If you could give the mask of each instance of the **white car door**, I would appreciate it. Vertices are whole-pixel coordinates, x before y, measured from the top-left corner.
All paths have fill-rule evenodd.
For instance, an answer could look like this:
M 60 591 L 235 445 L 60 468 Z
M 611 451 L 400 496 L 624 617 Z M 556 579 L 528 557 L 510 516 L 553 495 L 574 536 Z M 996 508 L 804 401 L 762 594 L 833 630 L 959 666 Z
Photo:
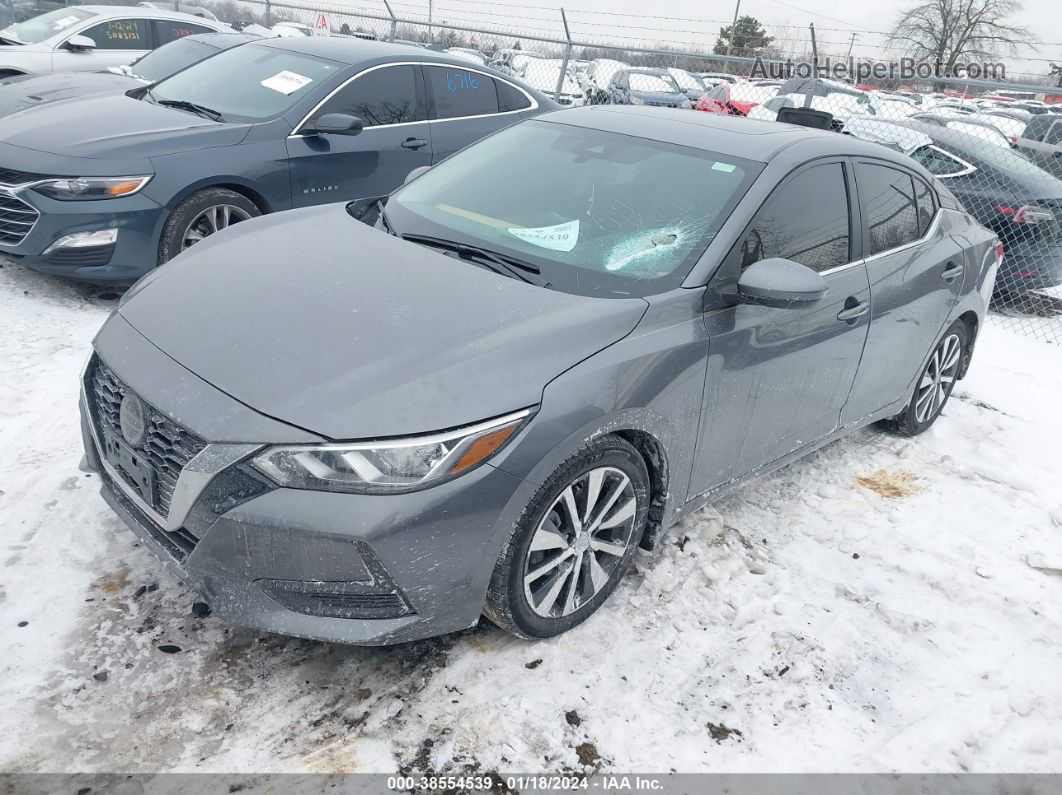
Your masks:
M 94 71 L 127 64 L 147 53 L 152 47 L 152 32 L 149 18 L 113 18 L 87 26 L 76 32 L 66 35 L 53 51 L 52 62 L 53 71 Z M 95 47 L 82 49 L 71 45 L 70 40 L 74 36 L 83 36 L 93 40 Z

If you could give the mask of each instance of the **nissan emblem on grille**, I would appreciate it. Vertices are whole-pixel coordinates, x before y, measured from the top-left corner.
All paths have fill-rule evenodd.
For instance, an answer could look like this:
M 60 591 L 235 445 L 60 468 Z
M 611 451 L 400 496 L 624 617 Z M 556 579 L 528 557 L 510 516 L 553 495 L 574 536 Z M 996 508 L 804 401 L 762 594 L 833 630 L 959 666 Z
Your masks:
M 125 441 L 134 447 L 139 447 L 144 439 L 147 427 L 146 409 L 144 404 L 135 394 L 129 393 L 121 400 L 119 416 L 120 428 Z

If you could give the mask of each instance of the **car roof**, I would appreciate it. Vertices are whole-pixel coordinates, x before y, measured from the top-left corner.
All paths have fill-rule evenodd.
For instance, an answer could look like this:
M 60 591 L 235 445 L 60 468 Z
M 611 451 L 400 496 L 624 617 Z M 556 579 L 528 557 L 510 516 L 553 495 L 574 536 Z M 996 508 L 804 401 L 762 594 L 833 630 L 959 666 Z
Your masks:
M 193 34 L 184 38 L 190 40 L 198 41 L 222 49 L 227 49 L 247 42 L 264 40 L 261 36 L 253 34 L 237 32 L 210 32 L 212 33 Z
M 817 130 L 792 124 L 676 109 L 619 105 L 599 105 L 565 109 L 546 113 L 537 118 L 551 122 L 563 123 L 656 140 L 761 162 L 769 162 L 784 153 L 795 162 L 828 156 L 869 156 L 892 160 L 906 166 L 910 159 L 882 147 L 831 131 Z
M 453 64 L 467 69 L 470 65 L 468 61 L 437 51 L 418 46 L 349 37 L 299 37 L 263 39 L 260 43 L 265 46 L 314 55 L 347 64 L 355 64 L 375 59 L 398 59 L 414 61 L 436 61 Z
M 113 18 L 117 17 L 128 18 L 144 17 L 149 18 L 166 18 L 183 19 L 205 25 L 219 25 L 227 27 L 224 23 L 187 13 L 174 11 L 169 9 L 138 6 L 115 6 L 93 5 L 82 5 L 78 6 L 70 6 L 70 8 L 87 10 L 104 17 Z

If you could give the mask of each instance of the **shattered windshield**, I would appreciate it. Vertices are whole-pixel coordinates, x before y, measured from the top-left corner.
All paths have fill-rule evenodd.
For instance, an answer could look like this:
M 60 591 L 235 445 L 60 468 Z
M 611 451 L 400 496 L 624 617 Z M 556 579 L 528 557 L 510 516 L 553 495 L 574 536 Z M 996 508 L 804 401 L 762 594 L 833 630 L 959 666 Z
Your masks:
M 761 169 L 762 163 L 651 140 L 556 123 L 532 121 L 514 126 L 475 145 L 435 167 L 393 195 L 385 207 L 389 224 L 397 234 L 430 236 L 489 250 L 535 264 L 551 287 L 573 293 L 611 297 L 652 295 L 679 285 Z

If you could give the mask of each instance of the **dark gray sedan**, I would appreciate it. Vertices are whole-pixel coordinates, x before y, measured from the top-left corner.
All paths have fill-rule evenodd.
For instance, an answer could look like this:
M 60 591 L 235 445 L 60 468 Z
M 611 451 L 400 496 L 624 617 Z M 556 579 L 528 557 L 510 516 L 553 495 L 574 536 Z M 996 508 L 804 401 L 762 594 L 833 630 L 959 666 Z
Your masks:
M 104 499 L 164 562 L 203 593 L 217 614 L 242 624 L 295 635 L 365 644 L 391 644 L 475 625 L 481 613 L 521 638 L 552 637 L 597 611 L 620 581 L 638 547 L 653 548 L 669 526 L 720 494 L 877 420 L 908 436 L 932 426 L 969 364 L 1001 255 L 994 236 L 971 219 L 929 173 L 899 153 L 848 137 L 775 123 L 654 109 L 597 107 L 553 112 L 496 134 L 417 176 L 391 196 L 371 229 L 342 205 L 308 208 L 246 223 L 204 242 L 138 283 L 101 330 L 84 376 L 81 404 L 88 465 L 99 473 Z

